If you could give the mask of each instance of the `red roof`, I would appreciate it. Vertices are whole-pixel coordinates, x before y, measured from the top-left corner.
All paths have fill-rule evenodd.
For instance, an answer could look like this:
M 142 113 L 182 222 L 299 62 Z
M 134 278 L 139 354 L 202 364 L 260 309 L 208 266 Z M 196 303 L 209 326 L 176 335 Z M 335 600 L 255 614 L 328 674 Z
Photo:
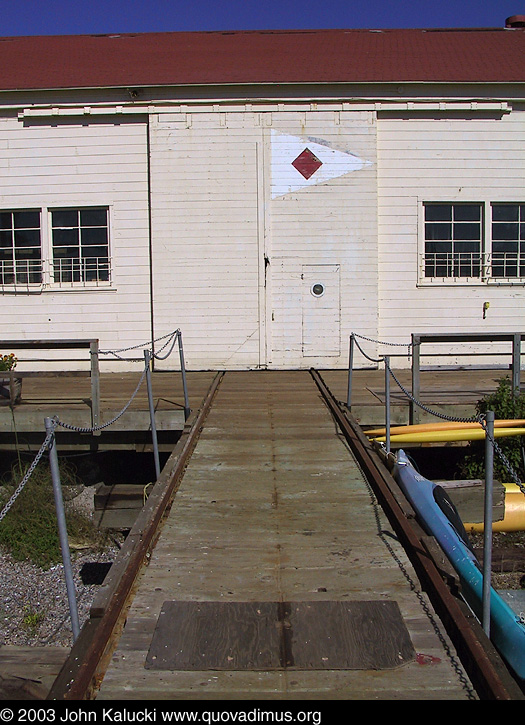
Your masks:
M 502 29 L 430 30 L 305 30 L 210 32 L 183 32 L 95 35 L 15 37 L 0 38 L 0 90 L 173 85 L 388 82 L 525 82 L 525 29 Z

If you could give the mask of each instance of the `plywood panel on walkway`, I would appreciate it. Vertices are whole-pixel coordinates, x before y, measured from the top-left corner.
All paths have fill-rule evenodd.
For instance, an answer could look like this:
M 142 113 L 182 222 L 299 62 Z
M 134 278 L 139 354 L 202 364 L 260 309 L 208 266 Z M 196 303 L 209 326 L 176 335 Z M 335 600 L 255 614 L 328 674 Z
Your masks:
M 147 568 L 143 571 L 122 635 L 100 689 L 97 699 L 465 699 L 473 695 L 462 672 L 449 655 L 454 652 L 423 594 L 418 591 L 416 579 L 407 558 L 390 529 L 350 451 L 343 442 L 309 372 L 264 372 L 226 373 Z M 163 607 L 170 602 L 248 603 L 361 602 L 395 602 L 414 649 L 414 657 L 392 669 L 249 669 L 146 669 L 146 662 Z

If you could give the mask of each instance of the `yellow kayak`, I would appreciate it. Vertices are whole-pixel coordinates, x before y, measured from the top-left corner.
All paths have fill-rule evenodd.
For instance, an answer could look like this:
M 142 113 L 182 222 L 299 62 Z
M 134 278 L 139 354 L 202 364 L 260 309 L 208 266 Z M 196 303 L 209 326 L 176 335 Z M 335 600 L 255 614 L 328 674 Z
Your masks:
M 479 426 L 477 428 L 467 429 L 427 431 L 390 435 L 390 442 L 393 444 L 420 443 L 443 442 L 452 442 L 482 440 L 485 438 L 485 430 Z M 502 427 L 494 430 L 494 438 L 525 435 L 525 427 L 512 428 Z M 384 442 L 387 436 L 380 436 L 373 439 L 379 442 Z
M 492 529 L 495 532 L 502 532 L 521 531 L 525 530 L 525 496 L 516 484 L 505 483 L 505 512 L 503 520 L 493 522 Z M 479 523 L 470 523 L 464 524 L 466 531 L 483 532 L 484 528 L 483 522 Z
M 480 424 L 476 422 L 457 422 L 451 421 L 449 422 L 440 422 L 417 424 L 401 426 L 394 426 L 390 428 L 391 435 L 393 435 L 416 432 L 427 432 L 447 430 L 480 429 Z M 494 428 L 507 427 L 518 427 L 525 426 L 525 419 L 499 419 L 494 421 Z M 385 426 L 365 431 L 367 436 L 384 436 L 386 432 Z

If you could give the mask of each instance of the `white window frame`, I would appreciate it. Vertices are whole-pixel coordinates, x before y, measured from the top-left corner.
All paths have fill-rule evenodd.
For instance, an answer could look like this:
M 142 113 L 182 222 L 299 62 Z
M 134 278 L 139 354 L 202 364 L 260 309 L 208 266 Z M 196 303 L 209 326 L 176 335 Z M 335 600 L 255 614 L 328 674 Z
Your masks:
M 508 240 L 510 243 L 516 241 L 517 247 L 515 262 L 519 274 L 512 276 L 492 276 L 493 267 L 497 265 L 495 262 L 493 266 L 493 255 L 499 254 L 501 252 L 495 252 L 493 247 L 495 242 L 503 241 L 498 239 L 493 239 L 492 235 L 493 229 L 493 208 L 496 206 L 514 206 L 523 207 L 523 215 L 519 214 L 518 225 L 525 224 L 525 201 L 509 201 L 504 200 L 500 201 L 492 201 L 490 205 L 489 216 L 487 223 L 490 227 L 491 241 L 491 246 L 489 254 L 489 264 L 490 278 L 489 280 L 491 284 L 525 284 L 525 273 L 520 276 L 519 271 L 520 267 L 525 267 L 525 250 L 520 252 L 520 242 L 525 249 L 525 240 L 520 240 L 520 235 L 518 230 L 518 240 Z M 509 265 L 514 264 L 512 255 L 508 261 Z M 513 255 L 515 253 L 508 253 Z
M 494 205 L 511 204 L 523 206 L 525 202 L 505 199 L 469 199 L 464 201 L 434 198 L 419 198 L 418 203 L 418 276 L 417 285 L 421 287 L 448 286 L 470 286 L 505 285 L 509 286 L 516 285 L 525 286 L 525 276 L 507 277 L 493 277 L 491 264 L 492 254 L 492 209 Z M 457 276 L 425 276 L 426 243 L 425 234 L 425 206 L 434 204 L 448 205 L 477 204 L 482 206 L 481 225 L 480 275 L 467 277 Z
M 24 260 L 16 261 L 15 256 L 8 260 L 0 259 L 0 291 L 16 291 L 17 293 L 25 291 L 40 291 L 44 283 L 44 261 L 42 241 L 42 209 L 36 206 L 33 206 L 25 208 L 13 207 L 2 209 L 0 211 L 5 214 L 28 213 L 39 213 L 40 260 L 32 263 L 29 259 L 24 266 Z M 20 280 L 18 276 L 28 275 L 36 272 L 40 277 L 40 281 L 36 282 L 24 281 Z M 13 282 L 7 283 L 4 281 L 7 274 L 13 274 Z M 13 239 L 12 252 L 16 248 Z M 12 224 L 11 231 L 17 229 Z M 37 227 L 27 227 L 33 229 Z
M 113 261 L 111 256 L 113 211 L 111 205 L 100 203 L 95 204 L 39 206 L 33 205 L 23 208 L 14 206 L 0 209 L 0 211 L 11 213 L 15 212 L 32 211 L 40 213 L 40 238 L 41 258 L 40 262 L 41 276 L 41 282 L 23 283 L 15 281 L 11 284 L 2 284 L 3 275 L 0 275 L 0 294 L 21 293 L 33 293 L 67 291 L 78 292 L 105 289 L 110 290 L 114 289 L 113 280 Z M 70 281 L 59 280 L 54 271 L 52 211 L 63 210 L 80 211 L 90 209 L 105 209 L 107 216 L 107 259 L 108 280 L 101 279 Z
M 111 206 L 102 204 L 92 204 L 90 205 L 55 205 L 47 208 L 47 226 L 48 242 L 47 246 L 49 274 L 49 284 L 52 289 L 56 290 L 75 289 L 73 290 L 97 288 L 96 289 L 112 287 L 111 230 Z M 58 263 L 58 258 L 55 254 L 55 248 L 53 234 L 53 224 L 52 222 L 53 212 L 64 211 L 69 211 L 79 213 L 86 210 L 93 210 L 96 209 L 102 209 L 106 211 L 107 227 L 107 258 L 107 271 L 108 279 L 95 279 L 91 280 L 83 279 L 73 280 L 61 279 L 59 273 L 57 273 Z M 82 277 L 79 264 L 75 269 L 75 273 Z M 64 273 L 67 274 L 67 265 Z M 81 249 L 81 243 L 78 248 Z

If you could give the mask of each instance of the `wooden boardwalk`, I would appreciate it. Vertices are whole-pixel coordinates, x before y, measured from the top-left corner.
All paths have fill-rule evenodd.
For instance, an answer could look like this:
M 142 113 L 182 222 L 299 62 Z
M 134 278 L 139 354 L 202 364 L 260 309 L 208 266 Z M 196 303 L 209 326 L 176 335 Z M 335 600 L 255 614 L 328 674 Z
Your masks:
M 44 430 L 43 418 L 57 416 L 66 423 L 86 428 L 91 426 L 90 382 L 86 377 L 44 376 L 24 378 L 21 403 L 12 410 L 0 398 L 0 446 L 11 446 L 14 431 L 32 435 L 38 441 Z M 495 389 L 499 380 L 507 373 L 501 370 L 467 370 L 461 371 L 421 372 L 421 401 L 439 411 L 460 416 L 470 415 L 477 400 Z M 153 372 L 152 383 L 157 431 L 171 433 L 182 430 L 185 424 L 183 386 L 180 372 Z M 352 413 L 362 425 L 378 425 L 384 422 L 384 372 L 380 370 L 355 370 L 353 378 Z M 99 447 L 124 447 L 135 444 L 134 435 L 147 433 L 151 429 L 146 386 L 145 381 L 126 412 L 114 424 L 103 430 L 97 441 Z M 101 424 L 111 420 L 126 406 L 135 391 L 141 375 L 141 368 L 134 372 L 101 374 L 100 390 Z M 198 408 L 214 376 L 214 371 L 191 371 L 186 375 L 190 406 L 193 410 Z M 393 380 L 391 386 L 392 423 L 407 423 L 409 414 L 409 400 Z M 342 401 L 347 401 L 348 373 L 343 370 L 327 370 L 322 373 L 335 395 Z M 75 438 L 59 427 L 57 436 L 72 445 L 86 445 L 86 439 Z M 411 385 L 411 372 L 406 369 L 396 372 L 399 382 L 409 390 Z M 112 440 L 111 435 L 117 436 L 117 445 Z M 422 420 L 429 416 L 422 411 Z M 172 449 L 168 441 L 166 450 Z
M 425 595 L 420 592 L 415 573 L 372 494 L 351 452 L 341 438 L 309 372 L 226 372 L 149 562 L 138 581 L 125 626 L 98 692 L 97 700 L 220 700 L 441 699 L 465 700 L 473 697 L 473 690 L 454 656 L 454 650 Z M 287 614 L 278 619 L 289 647 L 284 657 L 270 652 L 264 666 L 259 638 L 248 638 L 243 624 L 263 615 L 262 632 L 279 609 Z M 366 641 L 352 643 L 354 658 L 350 663 L 338 656 L 340 639 L 352 640 L 351 617 L 364 615 L 368 626 Z M 184 632 L 183 643 L 174 636 L 189 610 L 202 619 L 204 630 Z M 381 658 L 387 650 L 399 652 L 395 666 Z M 341 374 L 327 381 L 333 386 L 346 384 Z M 310 638 L 320 646 L 305 647 Z
M 54 376 L 24 377 L 21 402 L 12 411 L 6 401 L 0 401 L 0 445 L 12 446 L 14 431 L 33 435 L 36 441 L 41 439 L 44 428 L 44 418 L 56 416 L 67 424 L 83 428 L 91 428 L 90 380 L 86 377 Z M 146 383 L 144 379 L 135 396 L 143 368 L 136 372 L 116 373 L 102 373 L 100 380 L 100 393 L 101 425 L 111 421 L 131 402 L 125 413 L 101 432 L 96 441 L 100 448 L 109 447 L 123 448 L 132 447 L 149 432 L 151 424 Z M 180 372 L 152 373 L 152 386 L 157 432 L 179 433 L 185 425 L 183 384 Z M 198 408 L 215 374 L 211 371 L 193 372 L 188 375 L 189 401 L 191 408 Z M 58 426 L 57 431 L 58 444 L 64 441 L 73 446 L 89 445 L 90 441 Z M 173 437 L 167 444 L 167 451 L 173 449 Z

